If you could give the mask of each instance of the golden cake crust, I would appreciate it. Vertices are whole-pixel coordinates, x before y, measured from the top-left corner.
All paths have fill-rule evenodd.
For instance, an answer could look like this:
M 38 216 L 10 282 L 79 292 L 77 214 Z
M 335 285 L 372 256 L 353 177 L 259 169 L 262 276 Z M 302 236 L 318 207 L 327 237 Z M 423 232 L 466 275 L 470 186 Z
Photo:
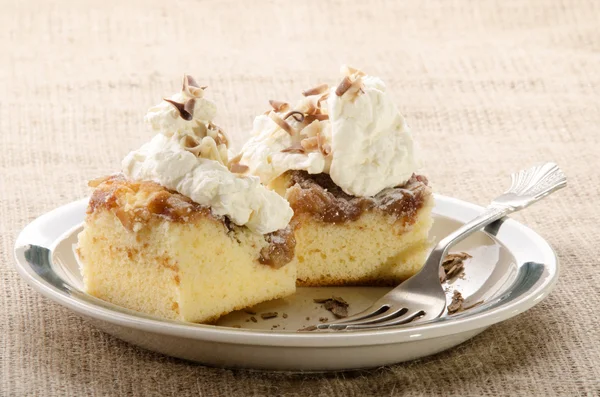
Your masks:
M 97 179 L 89 182 L 90 186 L 95 188 L 87 209 L 87 214 L 92 214 L 97 211 L 104 210 L 114 211 L 124 227 L 132 231 L 137 223 L 147 223 L 154 217 L 159 217 L 172 222 L 193 222 L 199 218 L 210 218 L 217 220 L 211 213 L 209 208 L 196 203 L 187 197 L 169 190 L 158 184 L 150 181 L 132 181 L 119 174 Z

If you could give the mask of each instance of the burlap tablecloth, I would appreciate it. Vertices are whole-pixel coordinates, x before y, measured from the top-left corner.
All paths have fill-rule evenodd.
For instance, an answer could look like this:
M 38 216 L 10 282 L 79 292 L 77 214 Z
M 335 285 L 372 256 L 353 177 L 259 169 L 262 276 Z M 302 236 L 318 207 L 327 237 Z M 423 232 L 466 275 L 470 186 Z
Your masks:
M 298 2 L 204 1 L 37 1 L 2 1 L 0 8 L 0 345 L 0 395 L 285 395 L 289 396 L 420 395 L 600 395 L 600 245 L 598 237 L 600 217 L 598 158 L 600 154 L 600 2 L 595 0 L 421 1 L 405 2 L 357 1 L 345 3 L 307 0 Z M 219 121 L 240 142 L 255 116 L 266 109 L 268 98 L 294 99 L 303 88 L 336 78 L 341 62 L 355 65 L 384 78 L 422 146 L 427 174 L 438 192 L 483 204 L 506 185 L 509 172 L 546 160 L 558 161 L 569 177 L 570 187 L 515 217 L 541 233 L 555 248 L 563 265 L 556 291 L 529 312 L 495 326 L 460 347 L 420 361 L 358 373 L 294 376 L 208 368 L 141 350 L 94 329 L 71 312 L 41 297 L 24 283 L 13 268 L 12 250 L 16 234 L 31 220 L 49 210 L 87 195 L 86 179 L 116 171 L 124 155 L 152 136 L 142 119 L 147 108 L 178 88 L 183 71 L 209 85 L 209 92 L 220 106 Z

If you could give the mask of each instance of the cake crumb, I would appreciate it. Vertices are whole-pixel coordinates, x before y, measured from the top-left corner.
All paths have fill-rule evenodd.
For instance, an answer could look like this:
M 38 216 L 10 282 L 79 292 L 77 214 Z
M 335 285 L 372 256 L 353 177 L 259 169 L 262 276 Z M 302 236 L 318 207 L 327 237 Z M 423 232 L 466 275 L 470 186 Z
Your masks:
M 266 312 L 268 313 L 264 313 L 260 314 L 261 318 L 264 320 L 278 317 L 278 312 Z
M 320 317 L 319 320 L 321 322 L 327 322 L 328 320 L 328 318 L 326 317 Z
M 288 318 L 288 317 L 287 313 L 283 313 L 282 316 L 284 319 Z
M 464 262 L 468 259 L 473 257 L 464 251 L 459 253 L 452 253 L 448 254 L 441 264 L 440 273 L 440 282 L 443 282 L 452 279 L 456 277 L 460 277 L 464 275 Z
M 249 318 L 251 319 L 250 320 L 255 323 L 257 323 L 257 319 L 253 316 Z
M 307 316 L 306 319 L 308 321 L 310 321 L 310 317 Z

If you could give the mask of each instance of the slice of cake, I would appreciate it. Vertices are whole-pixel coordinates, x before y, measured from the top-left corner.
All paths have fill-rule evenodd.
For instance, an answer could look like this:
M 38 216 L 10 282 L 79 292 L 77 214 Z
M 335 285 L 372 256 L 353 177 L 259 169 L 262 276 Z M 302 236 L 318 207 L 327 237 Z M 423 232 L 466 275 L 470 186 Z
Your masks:
M 239 175 L 244 167 L 229 161 L 228 140 L 223 131 L 212 122 L 215 112 L 215 105 L 203 97 L 204 90 L 186 75 L 182 91 L 149 111 L 147 119 L 159 133 L 149 142 L 123 160 L 123 174 L 92 182 L 95 189 L 90 201 L 83 230 L 80 234 L 77 248 L 86 292 L 117 305 L 165 318 L 196 322 L 212 322 L 224 314 L 269 300 L 295 293 L 296 267 L 293 232 L 288 225 L 293 211 L 282 197 L 262 186 L 256 177 Z
M 425 177 L 415 174 L 417 167 L 413 141 L 403 117 L 397 110 L 381 80 L 351 68 L 343 67 L 344 77 L 340 84 L 331 89 L 324 84 L 303 92 L 305 98 L 293 107 L 285 102 L 271 101 L 272 110 L 256 118 L 251 138 L 243 148 L 240 163 L 249 166 L 249 172 L 260 177 L 262 182 L 287 199 L 294 211 L 292 223 L 295 230 L 299 285 L 310 286 L 339 285 L 393 285 L 413 275 L 421 268 L 429 249 L 428 234 L 432 224 L 433 195 Z
M 335 184 L 327 174 L 310 175 L 305 171 L 287 171 L 277 183 L 287 188 L 285 195 L 295 213 L 292 223 L 295 227 L 296 251 L 298 262 L 298 285 L 305 286 L 340 285 L 395 285 L 415 274 L 425 262 L 429 247 L 428 233 L 432 223 L 431 212 L 433 201 L 430 189 L 425 178 L 421 176 L 412 176 L 403 186 L 387 189 L 372 197 L 360 197 L 348 195 Z

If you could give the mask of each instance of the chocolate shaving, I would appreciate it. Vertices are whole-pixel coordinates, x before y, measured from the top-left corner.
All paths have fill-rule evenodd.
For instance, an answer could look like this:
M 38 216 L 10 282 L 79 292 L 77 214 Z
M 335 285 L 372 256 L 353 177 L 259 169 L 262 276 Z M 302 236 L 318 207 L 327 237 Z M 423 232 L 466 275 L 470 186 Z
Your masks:
M 305 150 L 301 144 L 302 143 L 296 143 L 289 147 L 282 150 L 281 152 L 284 153 L 295 153 L 304 154 L 305 152 Z
M 349 306 L 349 303 L 342 298 L 340 297 L 333 296 L 332 298 L 337 302 L 344 305 Z
M 257 313 L 257 312 L 249 308 L 245 308 L 247 309 L 243 309 L 244 312 L 251 315 L 256 315 Z
M 357 77 L 352 83 L 350 89 L 353 89 L 353 92 L 359 92 L 364 93 L 361 86 L 362 84 L 362 79 L 359 77 Z
M 287 313 L 283 313 L 282 316 L 284 319 L 288 318 L 288 314 Z
M 255 323 L 257 323 L 257 319 L 253 316 L 249 318 L 251 319 L 250 320 Z
M 230 327 L 235 328 L 241 328 L 241 325 L 233 325 Z
M 317 299 L 313 299 L 314 303 L 317 303 L 321 304 L 326 302 L 332 299 L 330 298 L 319 298 Z
M 231 172 L 235 173 L 242 174 L 248 171 L 249 169 L 249 167 L 248 166 L 237 163 L 230 163 L 230 167 L 229 168 Z
M 201 97 L 203 93 L 203 90 L 207 88 L 207 86 L 199 86 L 199 85 L 192 76 L 188 75 L 184 75 L 182 87 L 182 91 L 188 96 L 193 97 Z
M 287 113 L 287 114 L 283 116 L 283 120 L 285 120 L 291 116 L 298 122 L 303 122 L 305 118 L 305 116 L 302 112 L 294 110 Z
M 479 301 L 472 305 L 467 307 L 464 306 L 464 299 L 459 291 L 455 290 L 453 294 L 452 300 L 451 304 L 447 307 L 448 314 L 453 314 L 465 311 L 480 305 L 484 302 L 483 301 Z
M 184 106 L 184 110 L 188 112 L 189 114 L 193 116 L 195 104 L 196 100 L 193 98 L 185 102 Z
M 300 332 L 304 332 L 313 331 L 319 329 L 316 326 L 312 325 L 298 330 Z
M 325 156 L 328 156 L 331 152 L 331 148 L 327 143 L 326 145 L 326 141 L 325 137 L 320 134 L 320 132 L 317 132 L 316 139 L 317 137 L 317 142 L 319 151 Z
M 307 125 L 303 128 L 301 129 L 300 134 L 300 135 L 305 136 L 308 138 L 316 137 L 320 131 L 321 131 L 322 127 L 321 123 L 318 121 L 313 119 L 311 115 L 309 115 L 305 118 L 305 122 Z
M 335 297 L 330 298 L 320 299 L 314 299 L 315 303 L 323 304 L 323 307 L 331 312 L 338 318 L 343 318 L 348 316 L 348 310 L 349 304 L 343 299 L 339 297 Z
M 274 318 L 278 317 L 278 313 L 276 312 L 266 312 L 268 313 L 263 313 L 260 315 L 263 320 L 268 319 Z
M 302 95 L 305 96 L 318 95 L 323 93 L 327 91 L 329 87 L 328 86 L 327 84 L 321 84 L 317 86 L 306 90 L 302 92 Z
M 448 254 L 441 264 L 440 277 L 440 281 L 443 282 L 447 280 L 452 279 L 464 273 L 464 261 L 473 257 L 464 251 L 459 253 L 454 253 Z
M 318 100 L 313 97 L 309 97 L 301 101 L 296 110 L 297 110 L 301 111 L 307 115 L 311 115 L 321 110 L 319 108 Z
M 243 153 L 239 153 L 230 160 L 230 163 L 238 163 L 241 159 L 243 157 Z
M 461 310 L 464 299 L 461 293 L 460 292 L 455 290 L 453 294 L 452 301 L 450 305 L 448 305 L 447 309 L 449 314 L 452 314 L 457 312 Z
M 320 121 L 329 120 L 329 115 L 327 114 L 312 114 L 314 115 L 310 115 L 315 119 Z
M 306 151 L 308 151 L 316 149 L 319 147 L 318 137 L 314 136 L 316 137 L 311 137 L 303 139 L 300 143 L 302 148 Z
M 295 134 L 291 126 L 276 113 L 272 111 L 272 112 L 269 113 L 269 116 L 276 124 L 290 135 L 291 135 Z
M 201 147 L 200 142 L 199 142 L 193 137 L 189 135 L 185 135 L 185 136 L 181 138 L 180 142 L 183 148 L 197 156 L 199 155 L 201 151 Z
M 229 139 L 226 134 L 224 130 L 219 126 L 209 121 L 208 125 L 208 129 L 212 130 L 217 132 L 217 139 L 214 141 L 218 144 L 223 143 L 228 146 L 229 142 Z M 222 142 L 217 142 L 220 140 Z
M 328 320 L 328 318 L 326 317 L 320 317 L 319 320 L 321 322 L 327 322 Z
M 193 113 L 191 113 L 185 109 L 185 105 L 172 100 L 170 99 L 164 98 L 162 99 L 174 106 L 175 108 L 179 113 L 180 117 L 181 117 L 185 120 L 189 121 L 193 119 Z
M 335 91 L 335 92 L 337 96 L 341 96 L 351 87 L 353 83 L 349 77 L 345 76 L 344 78 L 338 86 Z
M 192 130 L 195 136 L 201 139 L 207 136 L 208 129 L 204 123 L 196 123 L 196 125 L 192 127 Z
M 287 103 L 282 101 L 273 100 L 269 100 L 269 103 L 276 112 L 280 112 L 288 109 L 291 106 Z
M 342 305 L 337 302 L 338 301 L 333 301 L 329 301 L 324 304 L 325 309 L 326 309 L 333 313 L 336 317 L 340 318 L 344 318 L 348 316 L 348 309 L 347 311 L 348 306 L 346 305 Z
M 191 75 L 186 75 L 185 74 L 184 79 L 185 77 L 184 84 L 187 83 L 187 85 L 193 87 L 200 88 L 200 86 L 199 85 Z

